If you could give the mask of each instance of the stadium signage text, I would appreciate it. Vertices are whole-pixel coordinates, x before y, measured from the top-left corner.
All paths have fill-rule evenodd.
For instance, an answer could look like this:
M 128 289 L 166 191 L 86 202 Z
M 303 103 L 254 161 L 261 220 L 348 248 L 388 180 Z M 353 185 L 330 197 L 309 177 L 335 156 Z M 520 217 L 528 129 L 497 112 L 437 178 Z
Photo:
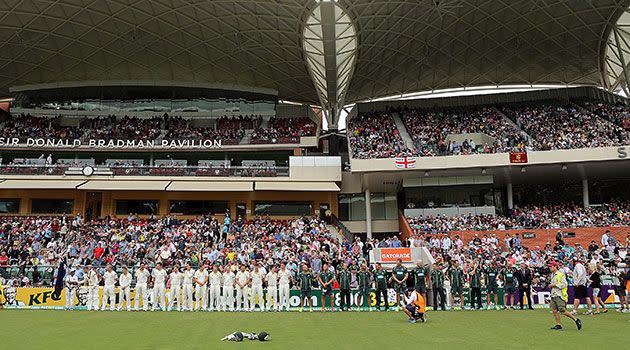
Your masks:
M 630 152 L 630 147 L 619 147 L 617 150 L 617 152 L 618 158 L 623 159 L 627 158 L 628 156 L 628 152 Z
M 202 149 L 213 148 L 222 148 L 222 140 L 213 140 L 209 139 L 201 140 L 163 140 L 159 141 L 151 140 L 133 140 L 113 139 L 109 140 L 101 139 L 90 139 L 86 140 L 74 139 L 56 139 L 34 138 L 27 138 L 25 142 L 20 142 L 20 138 L 6 138 L 0 137 L 0 146 L 17 147 L 24 146 L 38 148 L 115 148 L 122 149 L 163 148 L 183 149 L 194 148 L 198 148 Z

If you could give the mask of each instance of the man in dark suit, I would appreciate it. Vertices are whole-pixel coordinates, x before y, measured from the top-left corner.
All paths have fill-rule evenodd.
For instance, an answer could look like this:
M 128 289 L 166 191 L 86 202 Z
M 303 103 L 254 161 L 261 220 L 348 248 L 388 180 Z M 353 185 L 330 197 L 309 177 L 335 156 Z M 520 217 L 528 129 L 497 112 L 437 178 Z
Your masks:
M 527 297 L 527 303 L 530 310 L 533 310 L 532 303 L 531 294 L 532 272 L 523 261 L 520 265 L 520 269 L 517 271 L 515 275 L 518 282 L 519 295 L 519 299 L 520 309 L 523 310 L 523 295 L 525 294 Z

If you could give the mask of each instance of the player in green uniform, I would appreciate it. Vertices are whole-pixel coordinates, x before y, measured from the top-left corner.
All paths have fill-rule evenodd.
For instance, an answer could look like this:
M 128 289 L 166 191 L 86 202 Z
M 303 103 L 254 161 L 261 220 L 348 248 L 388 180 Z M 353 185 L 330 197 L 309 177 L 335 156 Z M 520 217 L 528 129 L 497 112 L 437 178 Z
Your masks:
M 343 311 L 347 311 L 351 307 L 350 286 L 352 276 L 350 271 L 347 267 L 347 265 L 344 261 L 341 266 L 341 270 L 339 271 L 337 280 L 339 281 L 340 299 L 340 309 Z
M 482 309 L 481 292 L 481 270 L 479 266 L 479 262 L 474 260 L 472 269 L 468 272 L 470 281 L 470 295 L 471 309 L 475 309 L 475 303 L 477 303 L 477 309 Z
M 322 293 L 321 297 L 322 305 L 322 312 L 326 311 L 325 297 L 328 297 L 330 304 L 331 310 L 334 311 L 333 284 L 335 277 L 333 273 L 329 271 L 328 264 L 324 264 L 318 278 L 319 283 L 321 287 L 321 291 Z
M 465 282 L 465 278 L 464 273 L 457 260 L 455 260 L 451 266 L 448 271 L 449 278 L 451 285 L 451 304 L 453 308 L 455 304 L 455 295 L 458 295 L 460 299 L 460 306 L 463 311 L 465 307 L 464 303 L 463 290 L 463 286 Z
M 433 295 L 433 304 L 434 310 L 437 310 L 438 304 L 443 312 L 445 310 L 445 303 L 444 278 L 444 272 L 442 271 L 442 267 L 440 263 L 436 262 L 434 265 L 430 275 L 432 285 Z M 437 303 L 439 299 L 439 304 Z
M 418 292 L 423 296 L 424 300 L 426 300 L 426 288 L 427 278 L 429 275 L 429 270 L 428 266 L 423 266 L 422 260 L 418 260 L 416 266 L 412 271 L 414 279 L 414 289 Z
M 380 263 L 376 263 L 376 270 L 374 273 L 375 284 L 376 290 L 376 298 L 377 296 L 376 305 L 378 310 L 380 311 L 381 301 L 381 296 L 384 304 L 385 310 L 386 312 L 388 309 L 387 286 L 387 274 Z
M 516 269 L 508 263 L 507 267 L 502 270 L 501 277 L 504 287 L 504 309 L 508 307 L 508 303 L 509 301 L 510 308 L 513 309 L 515 308 L 516 298 L 516 282 L 515 275 Z
M 402 265 L 402 260 L 398 258 L 396 265 L 392 270 L 392 275 L 389 282 L 393 281 L 393 285 L 396 293 L 396 311 L 400 310 L 401 300 L 401 295 L 404 295 L 406 288 L 406 282 L 408 278 L 408 273 L 407 268 Z
M 363 262 L 360 269 L 357 273 L 357 278 L 359 293 L 361 299 L 361 303 L 357 301 L 357 306 L 360 310 L 361 305 L 367 308 L 367 310 L 371 310 L 369 303 L 369 298 L 368 300 L 370 285 L 370 272 L 367 268 L 367 263 Z
M 302 269 L 298 275 L 298 279 L 300 284 L 300 290 L 301 294 L 300 299 L 300 311 L 302 313 L 304 306 L 306 300 L 310 308 L 310 312 L 314 311 L 313 310 L 312 293 L 312 287 L 313 275 L 306 263 L 302 264 Z
M 492 294 L 492 299 L 494 303 L 494 307 L 497 311 L 499 309 L 498 304 L 498 288 L 497 279 L 499 275 L 499 272 L 494 261 L 491 261 L 488 267 L 484 270 L 486 283 L 487 293 L 487 309 L 491 309 L 491 296 Z

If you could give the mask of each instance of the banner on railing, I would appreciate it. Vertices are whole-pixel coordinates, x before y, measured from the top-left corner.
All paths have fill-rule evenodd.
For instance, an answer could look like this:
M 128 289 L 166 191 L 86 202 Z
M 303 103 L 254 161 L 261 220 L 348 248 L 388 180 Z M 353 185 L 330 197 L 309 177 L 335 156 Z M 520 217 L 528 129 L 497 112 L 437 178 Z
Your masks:
M 4 298 L 0 298 L 0 300 L 6 300 L 3 306 L 17 308 L 63 308 L 66 304 L 66 297 L 65 288 L 58 299 L 53 296 L 53 288 L 26 288 L 4 287 Z M 532 292 L 532 299 L 533 305 L 541 307 L 549 304 L 550 292 L 541 288 L 535 288 Z M 619 298 L 614 292 L 614 288 L 605 285 L 601 292 L 603 301 L 607 304 L 614 304 L 619 303 Z M 74 306 L 78 308 L 85 308 L 87 301 L 87 289 L 79 288 L 75 296 Z M 290 290 L 289 306 L 296 309 L 300 304 L 300 290 Z M 363 297 L 357 290 L 353 290 L 350 297 L 351 306 L 364 306 Z M 321 307 L 321 291 L 315 288 L 312 292 L 311 300 L 314 307 Z M 396 294 L 394 289 L 387 289 L 388 306 L 395 306 Z M 368 294 L 368 303 L 369 307 L 375 307 L 377 300 L 375 291 L 371 290 Z M 334 290 L 334 302 L 336 306 L 340 306 L 340 296 L 338 290 Z M 498 294 L 499 305 L 503 306 L 503 289 L 499 287 Z M 469 290 L 464 288 L 464 298 L 466 305 L 470 305 L 469 300 Z M 570 304 L 573 300 L 573 286 L 569 286 L 568 291 Z M 116 305 L 119 305 L 119 289 L 116 288 Z M 131 293 L 132 306 L 135 301 L 135 292 L 132 288 Z M 152 305 L 153 294 L 148 292 L 149 305 Z M 102 288 L 99 288 L 99 307 L 102 300 Z M 485 306 L 486 294 L 485 288 L 482 292 L 482 299 Z M 167 290 L 167 303 L 171 292 Z M 458 304 L 458 296 L 456 296 L 456 304 Z M 265 299 L 267 298 L 265 290 Z M 516 299 L 518 304 L 518 295 Z

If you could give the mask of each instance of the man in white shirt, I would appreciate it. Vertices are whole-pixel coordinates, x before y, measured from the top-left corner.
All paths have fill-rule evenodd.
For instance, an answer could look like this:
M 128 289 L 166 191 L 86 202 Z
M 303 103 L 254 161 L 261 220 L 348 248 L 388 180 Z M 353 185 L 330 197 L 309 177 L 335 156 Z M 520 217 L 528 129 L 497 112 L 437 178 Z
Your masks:
M 78 279 L 75 273 L 75 268 L 71 268 L 68 274 L 64 278 L 66 289 L 66 309 L 69 310 L 74 308 L 75 302 L 75 294 L 77 289 L 79 285 Z
M 216 311 L 220 310 L 221 304 L 220 300 L 221 292 L 222 274 L 219 270 L 218 266 L 214 263 L 212 267 L 212 272 L 209 273 L 209 310 L 214 311 L 216 306 Z
M 179 265 L 175 264 L 170 275 L 170 286 L 169 301 L 169 305 L 168 310 L 171 311 L 175 302 L 177 303 L 177 310 L 181 311 L 182 307 L 181 296 L 181 288 L 182 284 L 183 276 L 179 269 Z
M 99 284 L 99 277 L 96 271 L 92 269 L 91 265 L 87 265 L 84 272 L 84 276 L 87 286 L 87 310 L 97 310 L 99 305 L 99 297 L 98 293 L 99 289 L 98 282 Z
M 123 300 L 126 304 L 126 310 L 129 311 L 131 310 L 130 287 L 132 279 L 132 275 L 128 271 L 128 267 L 122 267 L 122 273 L 119 277 L 119 283 L 120 287 L 119 296 L 119 301 L 118 310 L 122 310 Z
M 144 312 L 148 310 L 148 298 L 147 287 L 148 281 L 150 274 L 147 268 L 146 264 L 141 264 L 141 266 L 135 273 L 136 278 L 135 299 L 135 304 L 134 309 L 138 312 L 140 305 L 141 300 Z
M 162 311 L 166 310 L 165 300 L 166 294 L 166 290 L 165 286 L 167 277 L 167 272 L 162 267 L 162 263 L 157 263 L 156 268 L 152 271 L 153 285 L 154 283 L 153 292 L 153 309 L 154 311 L 158 310 L 158 306 Z
M 200 269 L 196 272 L 194 276 L 195 288 L 195 299 L 196 297 L 195 306 L 195 310 L 207 310 L 207 289 L 208 279 L 209 275 L 207 269 L 207 265 L 202 265 Z
M 103 296 L 101 306 L 101 311 L 105 310 L 107 303 L 109 303 L 110 311 L 114 311 L 115 309 L 116 298 L 115 293 L 115 285 L 118 279 L 118 277 L 115 271 L 113 271 L 112 267 L 109 263 L 106 267 L 106 271 L 103 276 L 104 281 Z
M 265 277 L 265 273 L 260 269 L 258 262 L 254 262 L 254 270 L 250 274 L 252 289 L 252 295 L 250 307 L 250 311 L 254 311 L 256 305 L 258 305 L 261 312 L 265 310 L 263 295 L 263 281 Z
M 241 311 L 241 305 L 246 311 L 248 308 L 248 285 L 250 282 L 250 277 L 249 273 L 246 269 L 246 265 L 241 265 L 239 270 L 236 274 L 236 285 L 235 283 L 236 291 L 236 311 Z
M 190 264 L 187 264 L 183 273 L 182 296 L 182 306 L 184 311 L 191 311 L 193 308 L 193 279 L 195 275 L 195 271 L 191 268 Z
M 279 311 L 278 294 L 278 279 L 277 266 L 273 266 L 270 272 L 266 275 L 265 279 L 267 284 L 267 305 L 266 307 L 267 311 L 271 311 L 273 305 L 275 311 Z
M 232 270 L 229 264 L 225 268 L 222 278 L 223 283 L 222 298 L 222 310 L 225 311 L 229 308 L 230 312 L 234 310 L 234 293 L 235 279 L 235 275 Z
M 582 299 L 586 299 L 588 309 L 587 314 L 592 314 L 592 303 L 587 290 L 588 279 L 588 275 L 585 266 L 580 258 L 576 258 L 573 273 L 574 295 L 574 307 L 572 313 L 575 315 Z
M 290 280 L 292 275 L 290 270 L 287 269 L 285 263 L 281 263 L 280 268 L 278 272 L 279 290 L 279 308 L 281 311 L 284 307 L 284 310 L 289 311 L 290 284 Z

